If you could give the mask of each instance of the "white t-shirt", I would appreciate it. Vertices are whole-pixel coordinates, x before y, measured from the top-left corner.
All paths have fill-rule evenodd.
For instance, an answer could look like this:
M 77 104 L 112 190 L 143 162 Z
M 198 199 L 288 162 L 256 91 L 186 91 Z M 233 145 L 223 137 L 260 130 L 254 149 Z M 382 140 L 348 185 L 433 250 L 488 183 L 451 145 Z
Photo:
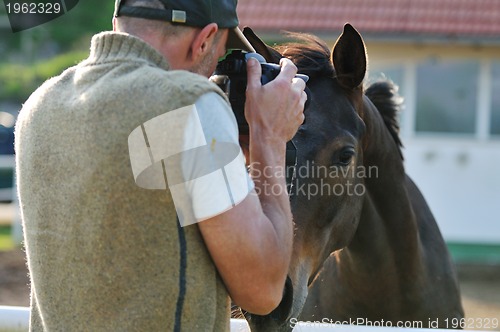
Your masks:
M 202 96 L 193 104 L 165 113 L 146 122 L 132 131 L 128 141 L 130 158 L 135 181 L 138 186 L 148 189 L 170 189 L 181 226 L 185 226 L 211 218 L 230 209 L 242 201 L 255 187 L 246 170 L 243 154 L 239 145 L 237 123 L 230 107 L 218 94 L 211 92 Z

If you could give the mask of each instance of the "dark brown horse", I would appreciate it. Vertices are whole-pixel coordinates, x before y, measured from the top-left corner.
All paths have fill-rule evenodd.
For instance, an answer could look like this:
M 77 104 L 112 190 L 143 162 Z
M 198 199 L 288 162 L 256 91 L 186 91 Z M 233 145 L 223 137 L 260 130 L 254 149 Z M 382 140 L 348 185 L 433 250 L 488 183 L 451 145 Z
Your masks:
M 418 189 L 405 173 L 396 117 L 396 112 L 400 106 L 394 87 L 390 82 L 375 83 L 364 92 L 363 85 L 367 62 L 364 42 L 358 32 L 347 23 L 331 54 L 327 46 L 315 37 L 307 35 L 294 35 L 300 42 L 270 49 L 249 28 L 244 32 L 258 52 L 265 56 L 268 62 L 277 62 L 282 55 L 293 60 L 300 72 L 311 76 L 308 85 L 310 100 L 305 111 L 306 120 L 292 140 L 297 148 L 297 162 L 291 195 L 291 204 L 296 226 L 293 255 L 283 299 L 278 308 L 267 316 L 245 315 L 253 331 L 289 331 L 297 319 L 320 321 L 350 321 L 356 323 L 381 323 L 397 325 L 399 321 L 406 322 L 421 321 L 424 328 L 437 321 L 442 327 L 445 319 L 462 318 L 463 314 L 456 275 L 443 239 L 430 210 Z

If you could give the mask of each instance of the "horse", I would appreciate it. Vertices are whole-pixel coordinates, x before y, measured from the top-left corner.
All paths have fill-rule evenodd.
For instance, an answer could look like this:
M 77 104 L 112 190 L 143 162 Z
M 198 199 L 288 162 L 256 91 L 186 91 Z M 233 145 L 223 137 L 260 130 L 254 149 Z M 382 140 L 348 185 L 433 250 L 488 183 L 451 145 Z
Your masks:
M 401 106 L 394 83 L 387 81 L 377 82 L 365 89 L 363 84 L 367 66 L 366 48 L 360 33 L 351 25 L 346 23 L 331 53 L 326 44 L 316 36 L 304 34 L 291 34 L 297 41 L 274 47 L 267 46 L 249 27 L 242 32 L 258 52 L 270 63 L 277 63 L 282 56 L 291 59 L 302 73 L 309 76 L 307 87 L 309 98 L 305 112 L 305 121 L 292 140 L 296 148 L 296 162 L 290 189 L 290 201 L 295 225 L 293 253 L 281 303 L 273 312 L 265 316 L 243 313 L 252 331 L 290 331 L 297 321 L 334 322 L 340 321 L 366 325 L 373 322 L 387 326 L 405 322 L 421 321 L 421 327 L 444 327 L 453 319 L 462 319 L 464 315 L 456 273 L 446 246 L 435 220 L 424 198 L 415 184 L 405 172 L 397 115 Z

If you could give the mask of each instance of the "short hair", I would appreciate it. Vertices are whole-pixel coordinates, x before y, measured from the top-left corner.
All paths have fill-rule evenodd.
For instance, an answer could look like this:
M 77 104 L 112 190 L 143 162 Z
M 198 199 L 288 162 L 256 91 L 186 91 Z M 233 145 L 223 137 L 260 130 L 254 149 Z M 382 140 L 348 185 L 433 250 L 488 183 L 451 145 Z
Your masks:
M 160 32 L 164 34 L 176 36 L 191 28 L 187 26 L 173 24 L 164 21 L 123 16 L 116 17 L 118 31 L 126 32 L 131 34 L 140 36 L 142 33 Z M 164 6 L 162 2 L 158 0 L 124 0 L 123 5 L 134 7 L 141 7 L 157 9 L 164 9 Z

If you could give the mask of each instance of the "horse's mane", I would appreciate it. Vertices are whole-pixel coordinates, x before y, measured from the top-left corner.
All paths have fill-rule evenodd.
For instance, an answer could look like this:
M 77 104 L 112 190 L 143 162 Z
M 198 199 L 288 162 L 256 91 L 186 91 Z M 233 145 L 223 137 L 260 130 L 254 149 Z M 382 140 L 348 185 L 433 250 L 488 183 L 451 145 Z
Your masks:
M 314 35 L 308 34 L 287 32 L 286 36 L 296 41 L 277 46 L 274 48 L 284 56 L 292 60 L 298 68 L 299 72 L 307 75 L 312 78 L 321 76 L 331 77 L 335 77 L 335 70 L 330 59 L 331 52 L 326 43 Z M 391 81 L 386 79 L 380 80 L 372 84 L 365 90 L 365 94 L 372 102 L 376 107 L 383 119 L 385 124 L 396 144 L 402 159 L 403 157 L 401 140 L 399 136 L 399 125 L 397 116 L 402 106 L 402 98 L 397 94 L 398 87 Z
M 403 101 L 402 97 L 398 94 L 398 86 L 392 81 L 388 79 L 384 79 L 375 82 L 368 86 L 368 87 L 365 91 L 365 95 L 371 100 L 381 115 L 385 124 L 388 129 L 398 148 L 401 157 L 403 160 L 402 145 L 403 147 L 399 134 L 399 129 L 398 114 L 402 107 Z
M 275 49 L 284 57 L 291 59 L 298 68 L 299 72 L 307 75 L 310 77 L 325 76 L 332 77 L 336 74 L 333 65 L 330 60 L 330 51 L 327 45 L 322 40 L 315 36 L 310 34 L 286 32 L 286 36 L 295 41 L 276 46 Z

